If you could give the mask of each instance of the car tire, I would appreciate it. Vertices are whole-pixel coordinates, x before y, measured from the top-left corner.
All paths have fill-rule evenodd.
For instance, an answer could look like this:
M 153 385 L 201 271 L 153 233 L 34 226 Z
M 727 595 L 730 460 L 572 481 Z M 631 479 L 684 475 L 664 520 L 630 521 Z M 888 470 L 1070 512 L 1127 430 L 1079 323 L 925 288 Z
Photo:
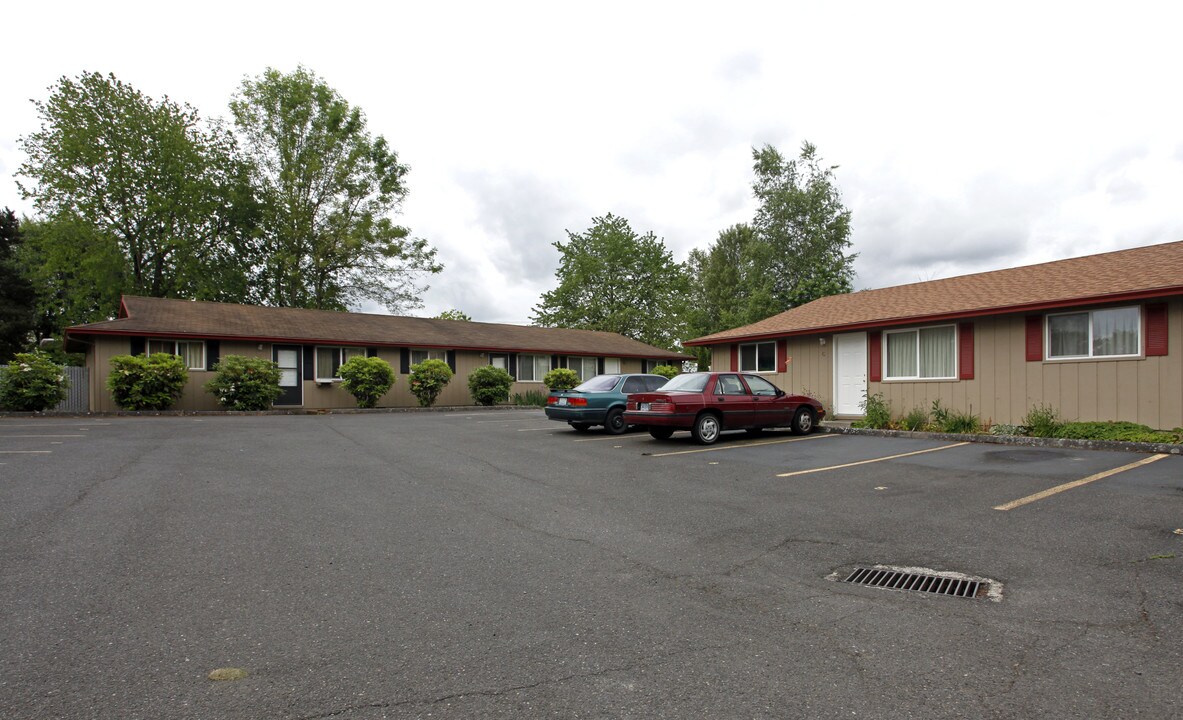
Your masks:
M 693 439 L 699 444 L 706 445 L 712 444 L 718 440 L 722 427 L 721 419 L 716 415 L 710 412 L 706 412 L 701 414 L 697 417 L 691 430 Z
M 591 423 L 579 422 L 569 422 L 569 424 L 575 431 L 580 432 L 587 432 L 591 426 Z
M 674 431 L 672 428 L 664 427 L 650 427 L 648 430 L 649 434 L 654 438 L 660 440 L 666 440 L 670 438 Z
M 614 408 L 609 410 L 606 416 L 604 425 L 606 433 L 612 435 L 622 434 L 626 431 L 628 426 L 623 417 L 623 411 L 619 408 Z
M 816 427 L 816 416 L 812 408 L 806 407 L 801 407 L 794 415 L 791 428 L 793 434 L 800 435 L 805 435 L 813 432 Z

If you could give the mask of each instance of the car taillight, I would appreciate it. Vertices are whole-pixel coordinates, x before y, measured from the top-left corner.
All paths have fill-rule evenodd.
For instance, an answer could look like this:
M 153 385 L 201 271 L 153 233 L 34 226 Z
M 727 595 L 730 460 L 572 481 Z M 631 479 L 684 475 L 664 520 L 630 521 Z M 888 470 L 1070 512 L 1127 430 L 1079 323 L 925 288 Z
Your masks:
M 569 397 L 568 400 L 568 406 L 587 407 L 587 399 L 578 397 Z
M 650 404 L 650 412 L 674 412 L 674 404 L 667 402 L 654 402 Z
M 547 404 L 549 405 L 553 405 L 557 404 L 558 400 L 558 398 L 554 396 L 549 396 L 547 399 Z

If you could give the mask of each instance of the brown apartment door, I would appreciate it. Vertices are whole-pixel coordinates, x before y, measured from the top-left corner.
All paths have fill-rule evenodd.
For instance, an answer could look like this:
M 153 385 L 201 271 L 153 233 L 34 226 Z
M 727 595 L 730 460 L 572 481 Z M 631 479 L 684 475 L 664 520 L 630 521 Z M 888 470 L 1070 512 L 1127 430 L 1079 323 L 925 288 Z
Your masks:
M 273 345 L 273 359 L 280 368 L 280 379 L 279 384 L 283 392 L 274 404 L 278 406 L 302 406 L 302 368 L 301 364 L 302 348 L 297 345 Z

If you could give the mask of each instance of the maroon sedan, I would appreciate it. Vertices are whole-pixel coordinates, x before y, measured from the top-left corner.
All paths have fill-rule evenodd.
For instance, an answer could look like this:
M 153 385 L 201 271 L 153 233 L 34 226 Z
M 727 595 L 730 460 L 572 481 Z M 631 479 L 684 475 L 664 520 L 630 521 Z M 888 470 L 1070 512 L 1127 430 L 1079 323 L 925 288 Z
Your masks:
M 818 422 L 826 413 L 819 401 L 804 395 L 789 395 L 758 375 L 732 372 L 685 373 L 672 379 L 658 391 L 630 394 L 624 418 L 626 423 L 647 426 L 651 435 L 658 439 L 668 439 L 675 430 L 688 430 L 699 444 L 713 444 L 723 430 L 745 429 L 754 434 L 771 427 L 788 427 L 796 434 L 806 434 L 814 430 Z

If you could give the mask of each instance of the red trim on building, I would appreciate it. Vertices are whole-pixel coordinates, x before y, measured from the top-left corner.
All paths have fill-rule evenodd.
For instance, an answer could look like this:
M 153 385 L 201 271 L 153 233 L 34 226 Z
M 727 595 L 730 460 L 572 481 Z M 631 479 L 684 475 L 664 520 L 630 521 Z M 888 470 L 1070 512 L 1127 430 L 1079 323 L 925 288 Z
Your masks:
M 739 371 L 739 348 L 738 344 L 731 345 L 730 370 L 735 371 Z
M 781 338 L 783 339 L 778 340 L 776 345 L 777 359 L 777 373 L 784 373 L 788 371 L 787 339 Z
M 1166 302 L 1145 305 L 1145 353 L 1146 357 L 1155 356 L 1167 356 L 1169 344 L 1168 337 L 1168 311 Z
M 1025 318 L 1025 359 L 1029 362 L 1037 362 L 1043 360 L 1043 315 L 1030 315 Z
M 877 331 L 868 332 L 868 363 L 869 367 L 868 378 L 869 382 L 881 382 L 882 378 L 882 360 L 881 356 L 882 346 L 881 333 Z
M 975 375 L 974 340 L 974 324 L 970 322 L 963 322 L 958 324 L 958 340 L 959 380 L 973 380 Z

